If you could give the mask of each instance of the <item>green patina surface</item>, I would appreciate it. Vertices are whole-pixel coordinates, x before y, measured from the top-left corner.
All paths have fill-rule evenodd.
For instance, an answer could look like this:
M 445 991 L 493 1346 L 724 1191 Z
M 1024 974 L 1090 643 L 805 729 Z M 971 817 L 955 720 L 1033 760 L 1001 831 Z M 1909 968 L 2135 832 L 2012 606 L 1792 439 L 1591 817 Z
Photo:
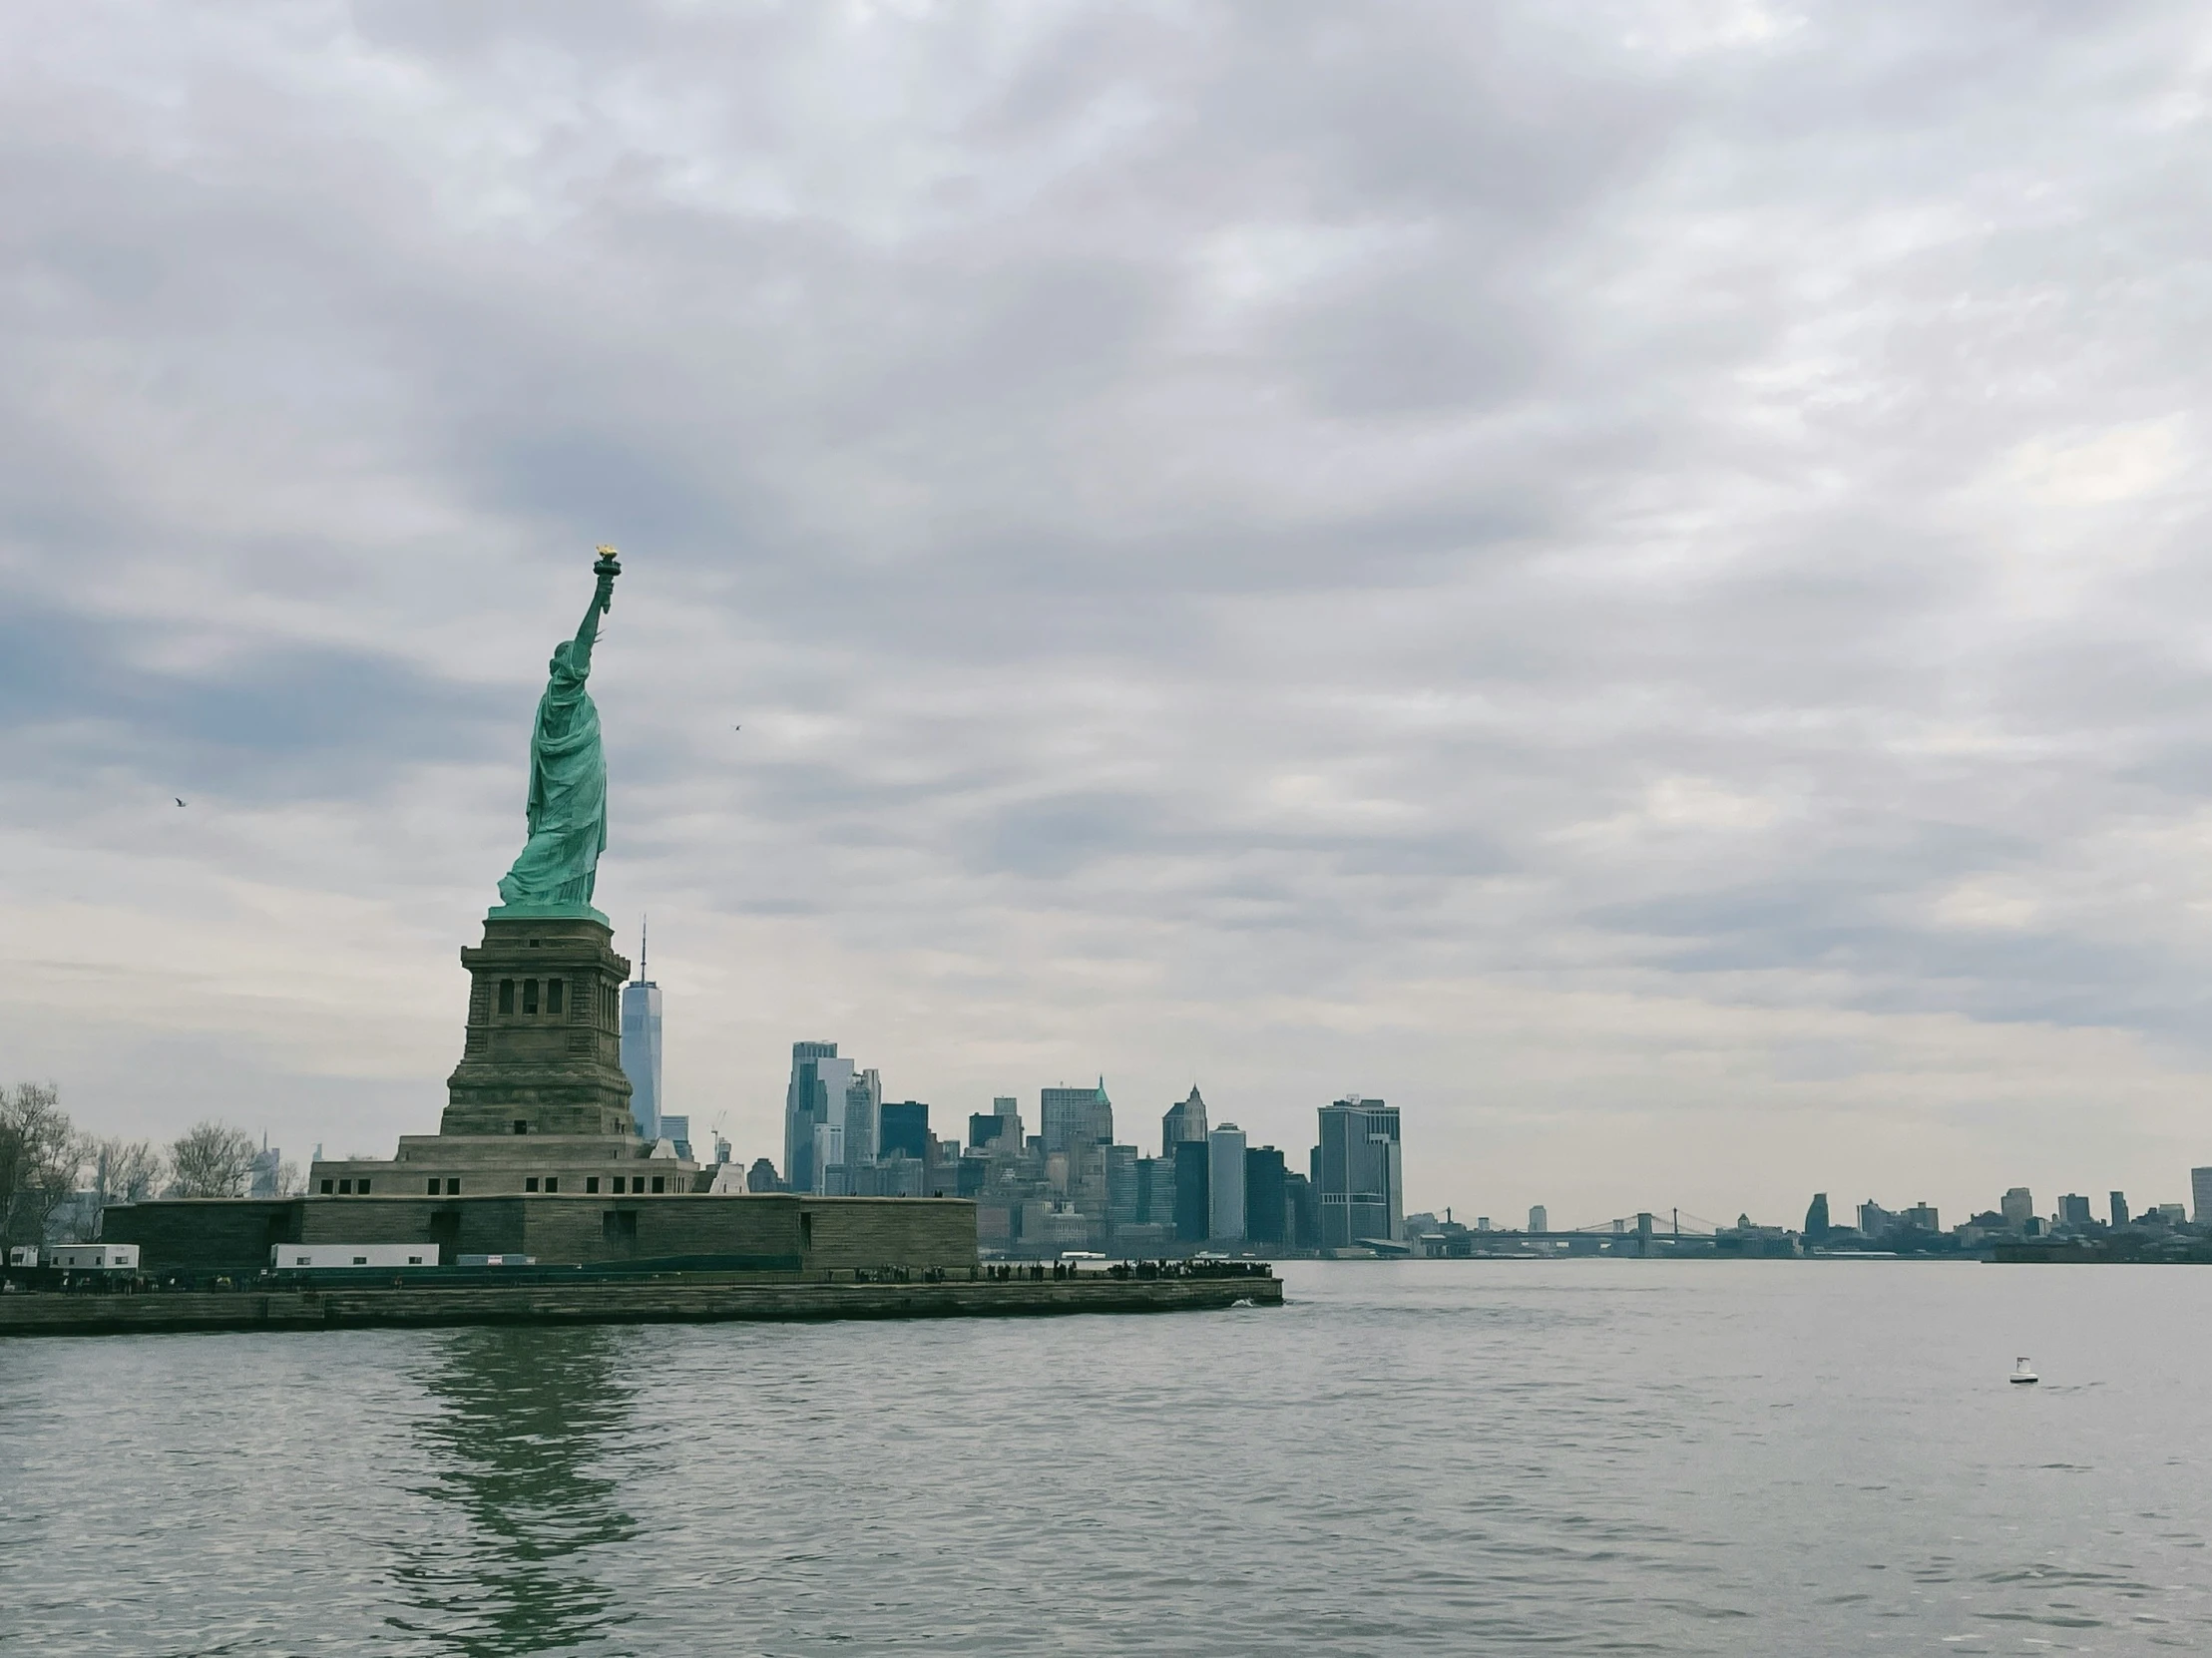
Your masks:
M 596 591 L 575 637 L 556 646 L 549 664 L 549 683 L 539 702 L 533 733 L 527 815 L 529 840 L 498 888 L 502 903 L 488 913 L 498 919 L 580 918 L 608 922 L 592 904 L 598 860 L 607 843 L 607 775 L 597 708 L 586 688 L 600 616 L 611 611 L 613 584 L 621 569 L 612 549 L 603 548 L 595 567 Z

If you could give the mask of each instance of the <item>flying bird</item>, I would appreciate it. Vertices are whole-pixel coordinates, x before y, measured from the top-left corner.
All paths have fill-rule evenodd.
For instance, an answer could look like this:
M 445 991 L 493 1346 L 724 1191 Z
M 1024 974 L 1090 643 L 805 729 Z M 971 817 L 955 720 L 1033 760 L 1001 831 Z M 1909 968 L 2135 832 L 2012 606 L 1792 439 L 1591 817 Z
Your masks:
M 180 797 L 173 797 L 176 801 L 176 805 L 181 808 L 185 807 L 188 804 Z

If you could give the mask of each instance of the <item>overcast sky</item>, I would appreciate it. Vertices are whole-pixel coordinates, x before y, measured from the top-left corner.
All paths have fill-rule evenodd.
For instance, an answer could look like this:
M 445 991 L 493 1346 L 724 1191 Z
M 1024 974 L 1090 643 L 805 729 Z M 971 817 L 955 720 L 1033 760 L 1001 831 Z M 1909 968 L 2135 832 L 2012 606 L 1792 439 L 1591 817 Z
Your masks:
M 1006 4 L 144 6 L 56 0 L 0 14 L 0 1078 L 53 1077 L 85 1126 L 165 1137 L 214 1112 L 284 1145 L 375 1154 L 436 1125 L 465 1017 L 458 957 L 521 842 L 530 710 L 608 540 L 628 565 L 595 662 L 613 816 L 598 892 L 631 954 L 644 911 L 666 1004 L 667 1106 L 775 1157 L 790 1041 L 828 1037 L 952 1131 L 993 1096 L 1105 1074 L 1122 1136 L 1151 1151 L 1161 1110 L 1196 1079 L 1214 1111 L 1303 1158 L 1319 1104 L 1355 1088 L 1404 1107 L 1409 1205 L 1571 1224 L 1647 1208 L 1797 1222 L 1812 1191 L 1967 1213 L 2013 1185 L 2174 1200 L 2212 1153 L 2212 568 L 2204 556 L 2212 24 L 2200 6 Z

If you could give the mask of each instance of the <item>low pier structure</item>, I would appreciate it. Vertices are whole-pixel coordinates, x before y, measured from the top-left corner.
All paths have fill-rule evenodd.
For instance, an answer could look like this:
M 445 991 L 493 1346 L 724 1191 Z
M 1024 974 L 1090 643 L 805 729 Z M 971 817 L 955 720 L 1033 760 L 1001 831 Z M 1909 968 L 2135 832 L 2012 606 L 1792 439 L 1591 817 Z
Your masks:
M 260 1331 L 316 1331 L 359 1328 L 994 1317 L 1218 1310 L 1237 1305 L 1280 1306 L 1283 1283 L 1269 1272 L 1216 1276 L 950 1279 L 939 1282 L 817 1282 L 716 1279 L 709 1275 L 499 1284 L 441 1285 L 421 1279 L 377 1286 L 316 1284 L 210 1291 L 155 1291 L 142 1294 L 29 1292 L 0 1295 L 0 1337 Z

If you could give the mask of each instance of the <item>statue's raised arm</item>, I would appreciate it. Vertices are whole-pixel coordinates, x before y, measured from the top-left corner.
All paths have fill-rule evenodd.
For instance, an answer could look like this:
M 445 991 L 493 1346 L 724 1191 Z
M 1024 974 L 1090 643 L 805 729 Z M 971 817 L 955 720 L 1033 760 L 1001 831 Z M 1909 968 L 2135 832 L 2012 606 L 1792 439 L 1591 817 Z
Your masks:
M 604 545 L 597 548 L 600 557 L 593 567 L 597 580 L 595 595 L 588 607 L 569 652 L 571 670 L 580 678 L 588 677 L 592 651 L 597 638 L 599 618 L 611 612 L 614 581 L 622 572 L 616 549 Z

